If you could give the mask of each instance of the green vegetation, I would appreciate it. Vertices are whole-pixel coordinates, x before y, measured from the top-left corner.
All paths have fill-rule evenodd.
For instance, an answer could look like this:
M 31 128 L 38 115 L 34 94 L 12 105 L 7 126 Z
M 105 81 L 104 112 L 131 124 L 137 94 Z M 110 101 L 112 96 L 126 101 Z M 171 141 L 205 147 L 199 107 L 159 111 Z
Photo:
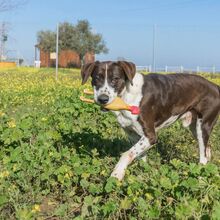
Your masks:
M 198 151 L 196 142 L 191 136 L 189 130 L 183 128 L 179 122 L 160 132 L 158 144 L 148 152 L 147 162 L 137 161 L 128 167 L 124 181 L 119 182 L 109 177 L 122 152 L 131 146 L 122 130 L 111 113 L 102 113 L 99 107 L 80 102 L 78 98 L 84 88 L 81 84 L 78 70 L 60 70 L 59 81 L 55 82 L 53 69 L 42 69 L 20 68 L 21 69 L 0 70 L 0 211 L 0 219 L 134 219 L 220 219 L 220 120 L 216 126 L 210 139 L 213 155 L 212 162 L 205 166 L 198 164 Z M 220 84 L 220 76 L 211 77 L 207 74 L 206 77 Z
M 76 25 L 66 22 L 60 24 L 59 27 L 59 48 L 62 50 L 72 50 L 76 52 L 79 56 L 81 63 L 82 63 L 87 52 L 88 53 L 93 53 L 95 54 L 106 53 L 109 51 L 108 50 L 101 34 L 95 33 L 92 30 L 92 28 L 90 24 L 87 20 L 79 20 Z M 43 50 L 45 51 L 54 52 L 56 51 L 56 32 L 47 30 L 49 31 L 39 31 L 37 35 L 38 43 L 38 47 Z

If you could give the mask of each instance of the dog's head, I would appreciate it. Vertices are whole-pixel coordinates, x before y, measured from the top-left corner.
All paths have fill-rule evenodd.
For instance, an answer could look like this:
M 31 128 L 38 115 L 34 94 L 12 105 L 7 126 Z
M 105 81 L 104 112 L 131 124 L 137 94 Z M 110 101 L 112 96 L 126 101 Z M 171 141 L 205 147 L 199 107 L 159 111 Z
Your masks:
M 116 96 L 120 96 L 123 92 L 125 89 L 127 81 L 128 82 L 132 84 L 132 80 L 135 74 L 136 70 L 135 64 L 134 64 L 130 62 L 123 61 L 113 62 L 109 61 L 103 62 L 95 61 L 97 62 L 86 64 L 81 68 L 82 84 L 85 84 L 89 77 L 91 76 L 92 78 L 92 85 L 94 89 L 94 97 L 95 101 L 99 104 L 107 104 L 113 101 Z

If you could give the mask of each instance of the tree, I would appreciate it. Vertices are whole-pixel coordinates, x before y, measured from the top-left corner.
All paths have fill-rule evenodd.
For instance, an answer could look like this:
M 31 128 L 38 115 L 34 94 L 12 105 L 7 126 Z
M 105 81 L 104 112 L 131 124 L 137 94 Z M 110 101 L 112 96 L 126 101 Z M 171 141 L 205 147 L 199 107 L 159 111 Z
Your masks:
M 86 20 L 80 20 L 75 27 L 75 34 L 76 34 L 72 49 L 74 49 L 79 55 L 82 64 L 87 51 L 88 52 L 92 52 L 96 54 L 105 53 L 109 52 L 108 51 L 108 49 L 107 49 L 104 41 L 101 34 L 96 34 L 92 32 L 92 29 L 88 21 Z
M 15 9 L 19 7 L 20 6 L 24 5 L 27 1 L 28 0 L 0 0 L 0 12 L 3 12 Z
M 38 32 L 37 37 L 38 47 L 42 49 L 43 51 L 50 52 L 54 52 L 56 47 L 56 33 L 49 30 L 45 31 L 42 31 Z
M 73 42 L 75 41 L 75 37 L 76 33 L 75 34 L 75 29 L 74 25 L 70 24 L 72 23 L 65 22 L 61 24 L 60 23 L 59 30 L 59 47 L 64 50 L 69 49 L 73 49 Z
M 65 22 L 59 25 L 59 51 L 62 50 L 68 50 L 66 49 L 74 50 L 79 56 L 82 65 L 86 54 L 87 53 L 95 53 L 93 54 L 107 53 L 108 51 L 102 36 L 101 34 L 97 34 L 92 32 L 92 28 L 87 20 L 79 20 L 77 24 L 75 25 L 72 24 L 68 22 Z M 40 31 L 37 35 L 38 47 L 44 51 L 53 52 L 55 51 L 56 39 L 56 32 L 50 31 Z

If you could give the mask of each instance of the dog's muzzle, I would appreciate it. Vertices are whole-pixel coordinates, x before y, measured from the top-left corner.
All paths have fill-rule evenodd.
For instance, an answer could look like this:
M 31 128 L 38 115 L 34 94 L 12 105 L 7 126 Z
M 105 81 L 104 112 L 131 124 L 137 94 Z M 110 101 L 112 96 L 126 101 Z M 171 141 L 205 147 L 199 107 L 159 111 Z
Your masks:
M 98 97 L 98 101 L 100 104 L 104 104 L 103 105 L 108 103 L 109 99 L 109 97 L 107 95 L 103 94 Z

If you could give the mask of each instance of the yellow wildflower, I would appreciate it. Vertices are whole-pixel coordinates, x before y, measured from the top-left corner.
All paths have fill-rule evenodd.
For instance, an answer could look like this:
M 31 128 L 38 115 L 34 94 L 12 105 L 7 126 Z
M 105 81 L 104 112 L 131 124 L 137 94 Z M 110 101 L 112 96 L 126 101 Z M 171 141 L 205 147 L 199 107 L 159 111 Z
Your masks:
M 13 119 L 7 123 L 9 128 L 15 128 L 16 127 L 16 123 L 14 119 Z
M 36 213 L 36 212 L 40 212 L 40 205 L 36 204 L 35 204 L 32 209 L 31 212 Z
M 67 172 L 64 177 L 64 178 L 69 179 L 70 179 L 70 176 Z
M 14 173 L 17 169 L 17 164 L 14 164 L 13 167 L 13 168 Z
M 48 120 L 44 117 L 40 119 L 42 120 L 40 121 L 46 121 Z
M 4 112 L 0 111 L 0 117 L 2 117 L 6 114 Z
M 0 174 L 0 178 L 8 177 L 10 173 L 8 173 L 10 172 L 6 170 L 6 171 L 1 172 Z

